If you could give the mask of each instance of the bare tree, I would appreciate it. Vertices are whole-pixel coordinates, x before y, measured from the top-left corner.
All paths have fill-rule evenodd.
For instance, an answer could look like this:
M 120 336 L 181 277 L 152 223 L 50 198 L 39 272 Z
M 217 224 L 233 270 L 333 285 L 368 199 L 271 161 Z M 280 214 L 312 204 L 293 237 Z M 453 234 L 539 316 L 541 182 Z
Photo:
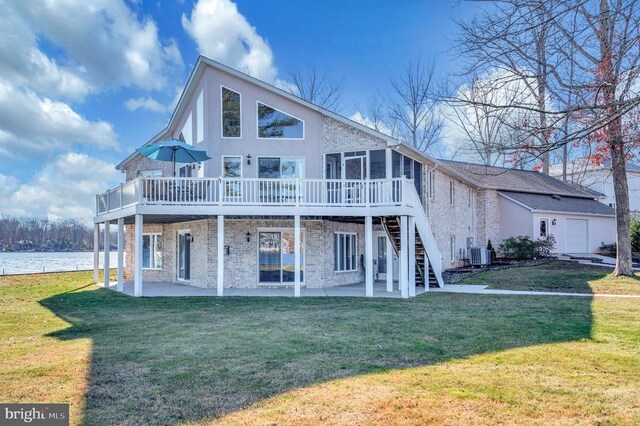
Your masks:
M 285 85 L 284 90 L 301 98 L 306 101 L 326 109 L 333 112 L 338 112 L 341 108 L 341 100 L 343 89 L 343 84 L 339 81 L 333 79 L 325 73 L 321 73 L 316 69 L 312 67 L 311 68 L 292 70 L 287 73 L 288 77 L 291 82 L 290 86 Z
M 417 60 L 406 67 L 402 76 L 391 81 L 392 92 L 388 100 L 388 110 L 389 118 L 396 130 L 397 136 L 417 149 L 425 152 L 430 150 L 440 139 L 443 121 L 438 112 L 438 104 L 432 94 L 435 88 L 434 74 L 435 68 L 435 62 L 427 66 Z
M 387 130 L 388 126 L 385 122 L 387 118 L 385 111 L 385 105 L 383 99 L 379 96 L 375 95 L 370 98 L 366 110 L 367 118 L 369 119 L 374 130 L 384 132 Z
M 478 161 L 486 165 L 505 165 L 507 148 L 518 138 L 518 120 L 521 114 L 516 109 L 496 108 L 495 104 L 523 104 L 529 95 L 526 85 L 517 80 L 507 85 L 502 84 L 500 73 L 482 77 L 474 77 L 471 84 L 460 87 L 455 101 L 448 102 L 445 118 L 462 133 L 460 140 L 452 141 L 456 146 L 455 151 L 468 159 Z
M 474 60 L 474 70 L 484 67 L 500 67 L 539 81 L 540 76 L 546 77 L 545 95 L 558 99 L 570 99 L 554 106 L 553 102 L 539 102 L 535 105 L 493 105 L 497 108 L 519 108 L 530 113 L 544 113 L 546 122 L 539 122 L 531 127 L 547 134 L 558 128 L 568 119 L 579 124 L 555 139 L 547 138 L 548 144 L 543 146 L 531 143 L 526 148 L 537 151 L 538 156 L 569 143 L 581 142 L 593 145 L 597 160 L 609 155 L 611 160 L 614 185 L 617 238 L 617 259 L 614 275 L 633 275 L 631 259 L 629 198 L 626 173 L 626 162 L 630 155 L 637 154 L 639 137 L 636 109 L 640 102 L 638 79 L 640 56 L 640 21 L 639 0 L 499 0 L 479 18 L 461 27 L 464 34 L 463 52 Z M 531 52 L 539 46 L 532 42 L 534 31 L 545 33 L 544 55 Z

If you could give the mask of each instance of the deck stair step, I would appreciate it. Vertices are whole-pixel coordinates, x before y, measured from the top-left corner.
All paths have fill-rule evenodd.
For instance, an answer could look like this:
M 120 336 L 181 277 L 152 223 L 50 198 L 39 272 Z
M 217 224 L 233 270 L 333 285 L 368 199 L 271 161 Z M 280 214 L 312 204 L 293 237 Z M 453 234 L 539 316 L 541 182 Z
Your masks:
M 417 231 L 415 234 L 415 253 L 416 259 L 415 263 L 416 273 L 416 286 L 425 286 L 425 276 L 429 286 L 430 287 L 438 287 L 437 279 L 430 265 L 425 265 L 425 255 L 426 251 L 422 240 Z M 401 235 L 400 226 L 400 217 L 394 216 L 382 218 L 382 224 L 392 244 L 392 246 L 396 254 L 399 252 Z

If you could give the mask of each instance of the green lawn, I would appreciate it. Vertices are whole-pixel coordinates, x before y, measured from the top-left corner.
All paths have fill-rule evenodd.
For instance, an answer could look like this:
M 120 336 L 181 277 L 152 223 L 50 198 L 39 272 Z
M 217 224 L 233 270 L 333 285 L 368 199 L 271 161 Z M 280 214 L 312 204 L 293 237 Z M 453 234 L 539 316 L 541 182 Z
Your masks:
M 132 298 L 90 285 L 90 272 L 0 278 L 0 402 L 71 402 L 72 424 L 312 424 L 323 423 L 344 424 L 505 423 L 564 424 L 587 423 L 636 424 L 640 423 L 640 302 L 636 299 L 500 296 L 427 294 L 412 300 L 339 298 Z
M 640 277 L 615 277 L 611 275 L 612 269 L 606 267 L 585 265 L 566 261 L 551 261 L 540 265 L 528 267 L 516 267 L 504 270 L 487 271 L 464 280 L 459 284 L 475 284 L 488 285 L 490 289 L 541 291 L 600 294 L 617 294 L 640 295 Z

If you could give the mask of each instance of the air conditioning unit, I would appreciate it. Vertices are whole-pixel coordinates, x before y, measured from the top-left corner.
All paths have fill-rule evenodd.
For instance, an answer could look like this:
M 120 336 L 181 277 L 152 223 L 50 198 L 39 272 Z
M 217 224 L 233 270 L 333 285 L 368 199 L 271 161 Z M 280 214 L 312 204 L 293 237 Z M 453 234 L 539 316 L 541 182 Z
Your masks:
M 470 265 L 475 266 L 483 266 L 491 264 L 491 252 L 485 249 L 477 247 L 472 247 L 469 250 Z

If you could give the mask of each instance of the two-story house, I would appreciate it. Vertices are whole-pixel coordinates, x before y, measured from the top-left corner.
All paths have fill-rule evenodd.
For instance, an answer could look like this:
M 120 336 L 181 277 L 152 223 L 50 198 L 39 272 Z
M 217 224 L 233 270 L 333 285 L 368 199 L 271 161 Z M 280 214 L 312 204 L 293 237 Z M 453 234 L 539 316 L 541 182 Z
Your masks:
M 143 295 L 143 281 L 184 283 L 192 286 L 216 287 L 220 296 L 226 287 L 293 286 L 296 296 L 302 287 L 325 287 L 364 282 L 365 293 L 371 296 L 374 279 L 386 281 L 390 292 L 397 278 L 399 291 L 406 297 L 414 295 L 416 285 L 441 285 L 441 256 L 422 203 L 429 183 L 424 181 L 431 163 L 425 155 L 388 136 L 316 106 L 254 78 L 206 58 L 200 56 L 167 127 L 146 144 L 177 138 L 206 151 L 212 159 L 199 164 L 180 164 L 174 177 L 171 163 L 152 160 L 134 152 L 116 167 L 126 173 L 126 183 L 97 197 L 95 226 L 115 224 L 122 239 L 126 241 L 126 270 L 118 260 L 119 281 L 133 280 L 136 295 Z
M 211 160 L 193 164 L 179 164 L 174 175 L 172 163 L 153 160 L 134 152 L 117 166 L 126 176 L 125 183 L 96 197 L 94 244 L 94 278 L 97 283 L 99 227 L 116 225 L 118 238 L 117 288 L 122 291 L 125 279 L 133 282 L 134 296 L 144 295 L 143 282 L 175 283 L 216 289 L 216 294 L 225 295 L 225 288 L 291 287 L 296 297 L 302 288 L 320 288 L 361 284 L 365 295 L 372 296 L 374 281 L 383 281 L 388 292 L 399 292 L 402 297 L 415 296 L 417 287 L 442 286 L 441 270 L 456 266 L 469 246 L 484 246 L 490 237 L 497 244 L 511 219 L 500 210 L 497 190 L 502 189 L 477 180 L 477 173 L 454 163 L 433 159 L 398 140 L 315 105 L 243 73 L 200 56 L 166 128 L 149 141 L 147 145 L 175 138 L 206 151 Z M 535 193 L 537 183 L 528 176 L 521 183 Z M 534 220 L 526 217 L 524 227 L 535 227 Z M 109 269 L 109 256 L 105 256 L 104 268 Z

